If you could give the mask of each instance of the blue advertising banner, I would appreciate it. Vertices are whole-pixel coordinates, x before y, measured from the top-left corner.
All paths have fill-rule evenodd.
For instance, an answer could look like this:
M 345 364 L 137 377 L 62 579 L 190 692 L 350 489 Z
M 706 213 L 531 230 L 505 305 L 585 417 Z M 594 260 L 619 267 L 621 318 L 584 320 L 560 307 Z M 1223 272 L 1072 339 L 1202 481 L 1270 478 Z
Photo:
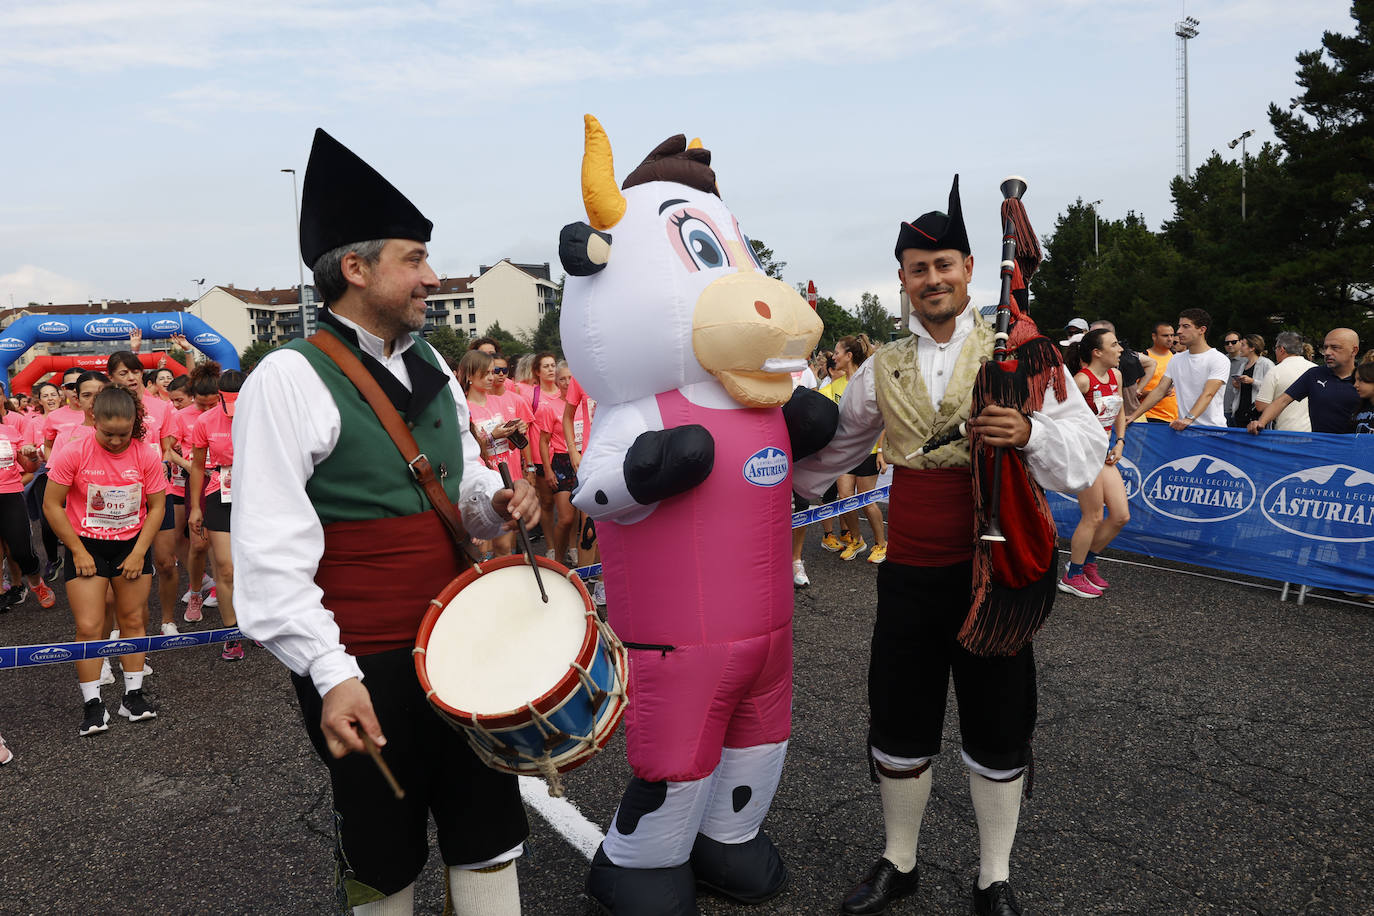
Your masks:
M 1139 423 L 1130 426 L 1120 470 L 1127 488 L 1132 518 L 1111 547 L 1269 579 L 1369 594 L 1374 592 L 1374 436 L 1265 431 L 1256 437 L 1241 429 L 1194 427 L 1180 433 L 1163 424 Z M 1062 538 L 1070 537 L 1080 518 L 1076 497 L 1051 492 L 1048 499 Z

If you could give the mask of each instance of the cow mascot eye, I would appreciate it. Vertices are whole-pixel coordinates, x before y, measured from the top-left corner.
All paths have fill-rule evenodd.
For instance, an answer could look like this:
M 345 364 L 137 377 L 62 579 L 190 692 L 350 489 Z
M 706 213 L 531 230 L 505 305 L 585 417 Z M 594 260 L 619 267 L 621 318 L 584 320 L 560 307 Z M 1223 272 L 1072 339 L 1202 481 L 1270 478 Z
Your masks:
M 722 245 L 709 225 L 702 219 L 688 215 L 675 221 L 683 243 L 686 249 L 699 269 L 707 270 L 727 266 L 729 262 Z

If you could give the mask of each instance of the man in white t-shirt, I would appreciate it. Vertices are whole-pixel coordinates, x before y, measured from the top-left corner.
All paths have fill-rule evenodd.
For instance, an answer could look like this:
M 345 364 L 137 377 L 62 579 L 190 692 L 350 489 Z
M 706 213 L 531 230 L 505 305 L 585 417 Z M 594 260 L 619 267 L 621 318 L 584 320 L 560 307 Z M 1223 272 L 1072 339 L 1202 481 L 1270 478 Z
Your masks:
M 1261 413 L 1281 395 L 1285 393 L 1290 385 L 1309 370 L 1317 365 L 1303 357 L 1303 338 L 1295 331 L 1284 331 L 1277 335 L 1275 343 L 1276 366 L 1261 382 L 1255 396 L 1255 408 Z M 1283 410 L 1275 420 L 1273 425 L 1275 429 L 1292 431 L 1309 432 L 1311 428 L 1306 399 L 1293 402 Z
M 1185 349 L 1172 358 L 1159 385 L 1154 388 L 1127 421 L 1131 422 L 1151 408 L 1171 390 L 1176 390 L 1179 416 L 1169 424 L 1173 429 L 1182 430 L 1194 425 L 1225 427 L 1222 399 L 1218 397 L 1230 374 L 1230 362 L 1225 355 L 1208 345 L 1205 335 L 1213 319 L 1205 310 L 1193 308 L 1181 311 L 1176 336 Z

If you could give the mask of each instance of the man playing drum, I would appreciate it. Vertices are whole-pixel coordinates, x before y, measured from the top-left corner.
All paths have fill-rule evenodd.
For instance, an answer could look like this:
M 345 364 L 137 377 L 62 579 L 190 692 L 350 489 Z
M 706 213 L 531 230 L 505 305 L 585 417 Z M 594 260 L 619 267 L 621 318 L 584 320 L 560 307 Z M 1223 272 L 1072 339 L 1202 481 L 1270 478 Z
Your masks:
M 329 355 L 300 339 L 266 357 L 243 387 L 234 428 L 236 522 L 232 547 L 238 563 L 239 625 L 290 667 L 311 742 L 329 770 L 333 789 L 339 892 L 356 914 L 410 914 L 414 883 L 428 856 L 427 823 L 433 813 L 453 904 L 459 914 L 512 914 L 520 912 L 514 861 L 529 830 L 514 777 L 483 766 L 460 735 L 434 712 L 419 685 L 412 659 L 416 633 L 430 602 L 463 567 L 459 550 L 376 415 Z M 486 539 L 538 518 L 538 497 L 524 480 L 502 490 L 499 476 L 481 464 L 461 389 L 438 355 L 421 337 L 427 295 L 439 287 L 426 255 L 432 224 L 382 176 L 324 132 L 317 131 L 304 181 L 300 231 L 301 253 L 326 304 L 319 333 L 342 340 L 400 413 L 472 535 Z M 374 740 L 407 795 L 398 802 L 369 758 L 359 729 Z
M 1029 643 L 1010 656 L 979 656 L 965 649 L 956 637 L 972 603 L 975 532 L 969 439 L 960 439 L 919 456 L 919 449 L 935 433 L 969 419 L 978 366 L 994 352 L 994 331 L 971 305 L 968 289 L 973 262 L 961 212 L 956 175 L 947 213 L 932 211 L 900 226 L 896 247 L 900 280 L 911 301 L 910 337 L 884 346 L 852 376 L 840 405 L 840 427 L 826 449 L 797 463 L 793 486 L 803 497 L 816 498 L 836 475 L 858 464 L 885 426 L 889 460 L 896 466 L 889 511 L 889 552 L 877 575 L 877 606 L 868 681 L 870 755 L 881 798 L 886 836 L 883 855 L 840 905 L 845 914 L 875 914 L 918 889 L 917 851 L 920 826 L 932 783 L 932 761 L 939 754 L 949 679 L 954 676 L 963 749 L 980 839 L 980 867 L 973 893 L 973 912 L 1009 916 L 1020 913 L 1007 877 L 1036 713 L 1035 663 Z M 1088 488 L 1101 470 L 1107 442 L 1103 430 L 1066 375 L 1063 397 L 1047 389 L 1042 408 L 1028 416 L 1013 407 L 989 406 L 969 422 L 987 445 L 1018 449 L 1033 477 L 1044 486 L 1070 493 Z M 1054 594 L 1055 566 L 1031 588 Z M 1007 521 L 1007 541 L 1027 536 Z

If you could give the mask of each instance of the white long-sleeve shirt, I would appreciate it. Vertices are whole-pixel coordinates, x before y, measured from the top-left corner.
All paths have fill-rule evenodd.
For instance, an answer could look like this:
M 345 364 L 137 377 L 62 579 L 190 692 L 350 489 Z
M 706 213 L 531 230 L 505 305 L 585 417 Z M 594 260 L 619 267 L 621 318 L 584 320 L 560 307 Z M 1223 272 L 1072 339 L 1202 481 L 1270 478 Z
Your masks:
M 345 679 L 363 676 L 355 658 L 346 652 L 332 613 L 322 605 L 323 592 L 313 580 L 324 549 L 324 528 L 304 488 L 317 465 L 332 453 L 341 432 L 340 415 L 329 389 L 303 355 L 289 349 L 270 353 L 249 376 L 237 402 L 232 433 L 234 448 L 234 496 L 232 550 L 236 570 L 234 602 L 241 630 L 249 637 L 260 641 L 295 673 L 310 676 L 321 696 Z M 449 389 L 453 395 L 463 451 L 463 468 L 459 505 L 465 527 L 474 537 L 487 538 L 498 534 L 502 520 L 490 501 L 502 484 L 498 474 L 481 464 L 479 448 L 471 436 L 466 397 L 449 371 Z M 414 343 L 409 335 L 396 343 L 389 357 L 384 352 L 384 341 L 337 314 L 339 321 L 357 332 L 360 349 L 380 362 L 408 391 L 412 385 L 401 355 Z M 379 455 L 400 460 L 390 442 L 383 442 Z
M 1065 369 L 1068 397 L 1060 402 L 1049 387 L 1041 410 L 1030 414 L 1031 430 L 1029 441 L 1020 451 L 1033 478 L 1044 488 L 1074 494 L 1090 487 L 1104 466 L 1108 437 Z M 805 498 L 816 500 L 838 476 L 856 466 L 872 448 L 872 443 L 884 426 L 872 378 L 874 360 L 871 356 L 851 377 L 839 406 L 840 421 L 835 435 L 825 449 L 794 464 L 792 487 Z M 958 318 L 949 342 L 937 343 L 917 321 L 912 320 L 912 329 L 918 337 L 918 358 L 923 380 L 935 407 L 944 396 L 955 365 L 973 327 L 973 309 L 967 306 Z

